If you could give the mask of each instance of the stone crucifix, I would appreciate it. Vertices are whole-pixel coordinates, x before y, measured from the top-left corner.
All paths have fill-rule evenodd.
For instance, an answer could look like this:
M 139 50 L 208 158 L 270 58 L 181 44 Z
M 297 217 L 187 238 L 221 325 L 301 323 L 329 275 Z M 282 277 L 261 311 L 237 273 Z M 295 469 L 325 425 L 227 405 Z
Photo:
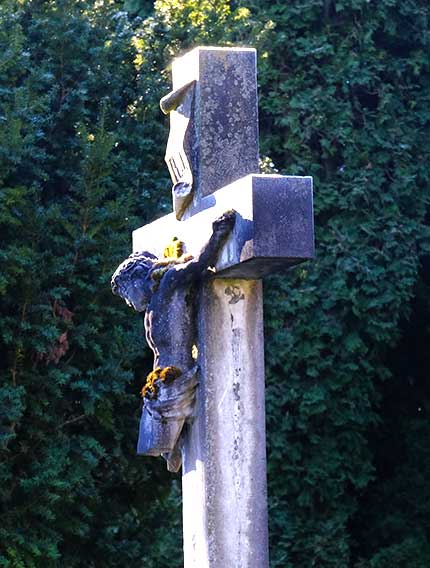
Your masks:
M 182 463 L 184 544 L 185 568 L 268 568 L 268 555 L 264 383 L 264 347 L 261 277 L 288 268 L 314 257 L 312 178 L 258 174 L 259 164 L 256 65 L 255 49 L 202 47 L 193 50 L 173 62 L 173 91 L 161 100 L 162 111 L 170 113 L 171 127 L 166 154 L 166 161 L 173 180 L 173 213 L 135 231 L 133 235 L 133 253 L 118 269 L 113 278 L 113 290 L 137 310 L 145 312 L 146 338 L 154 353 L 154 367 L 142 392 L 144 399 L 137 453 L 165 456 L 170 470 L 177 471 Z

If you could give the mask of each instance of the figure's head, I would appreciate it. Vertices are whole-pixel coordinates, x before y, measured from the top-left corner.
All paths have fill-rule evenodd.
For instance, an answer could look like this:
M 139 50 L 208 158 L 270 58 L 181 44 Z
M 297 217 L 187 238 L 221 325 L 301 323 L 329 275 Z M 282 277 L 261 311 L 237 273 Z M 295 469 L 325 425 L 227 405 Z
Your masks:
M 127 304 L 139 312 L 145 311 L 146 308 L 152 295 L 152 287 L 154 283 L 150 276 L 150 272 L 157 260 L 156 256 L 146 251 L 131 254 L 126 260 L 121 263 L 113 275 L 111 281 L 112 292 L 125 300 Z

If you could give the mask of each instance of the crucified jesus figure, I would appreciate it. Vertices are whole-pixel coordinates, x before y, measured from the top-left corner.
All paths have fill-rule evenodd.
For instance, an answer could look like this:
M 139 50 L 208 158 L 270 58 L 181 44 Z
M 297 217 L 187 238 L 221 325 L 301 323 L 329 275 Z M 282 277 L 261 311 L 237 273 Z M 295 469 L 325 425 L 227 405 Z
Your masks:
M 212 236 L 196 258 L 184 255 L 175 260 L 158 258 L 147 252 L 134 253 L 119 266 L 112 277 L 112 292 L 123 299 L 138 312 L 144 312 L 144 323 L 147 342 L 154 354 L 154 366 L 142 390 L 143 403 L 137 451 L 141 454 L 156 456 L 161 454 L 166 460 L 169 471 L 178 471 L 181 465 L 181 433 L 186 420 L 192 417 L 197 383 L 196 306 L 198 288 L 202 280 L 211 273 L 209 269 L 216 264 L 219 252 L 235 223 L 235 211 L 229 211 L 214 221 Z

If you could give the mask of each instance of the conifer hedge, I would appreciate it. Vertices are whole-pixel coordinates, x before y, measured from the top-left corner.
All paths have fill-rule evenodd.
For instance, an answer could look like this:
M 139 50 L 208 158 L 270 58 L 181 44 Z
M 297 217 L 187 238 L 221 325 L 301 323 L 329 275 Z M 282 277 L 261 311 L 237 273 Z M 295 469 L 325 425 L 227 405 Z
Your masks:
M 170 59 L 195 45 L 254 45 L 259 51 L 260 139 L 264 171 L 314 176 L 317 258 L 286 276 L 271 277 L 265 284 L 268 452 L 271 566 L 285 568 L 423 568 L 430 564 L 430 473 L 429 390 L 430 242 L 429 236 L 430 169 L 430 8 L 426 0 L 290 0 L 178 0 L 95 2 L 87 0 L 4 0 L 0 6 L 0 311 L 0 565 L 8 568 L 106 566 L 181 567 L 180 479 L 166 474 L 162 461 L 135 456 L 141 381 L 152 364 L 142 336 L 142 322 L 110 294 L 109 277 L 130 248 L 130 231 L 169 209 L 170 184 L 163 159 L 168 128 L 156 105 L 169 88 Z

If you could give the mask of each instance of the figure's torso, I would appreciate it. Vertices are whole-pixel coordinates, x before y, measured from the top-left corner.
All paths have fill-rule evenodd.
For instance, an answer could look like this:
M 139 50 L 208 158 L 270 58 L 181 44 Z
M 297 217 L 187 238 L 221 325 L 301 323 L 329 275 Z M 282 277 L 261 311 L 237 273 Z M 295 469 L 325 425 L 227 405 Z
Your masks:
M 145 326 L 147 341 L 154 353 L 154 368 L 158 366 L 164 367 L 173 365 L 185 371 L 193 366 L 192 349 L 195 342 L 196 332 L 195 314 L 196 292 L 191 286 L 164 287 L 160 286 L 149 303 L 145 316 Z

